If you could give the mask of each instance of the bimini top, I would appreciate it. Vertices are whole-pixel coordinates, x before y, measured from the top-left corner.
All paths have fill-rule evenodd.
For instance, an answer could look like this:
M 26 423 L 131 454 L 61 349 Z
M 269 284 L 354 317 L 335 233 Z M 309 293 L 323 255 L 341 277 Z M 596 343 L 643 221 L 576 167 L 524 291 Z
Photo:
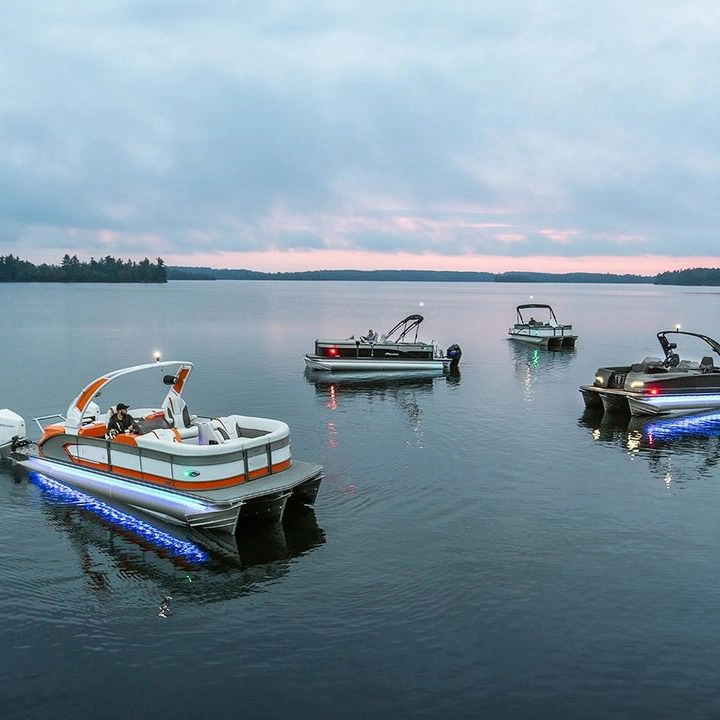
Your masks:
M 99 396 L 107 385 L 118 378 L 135 373 L 166 368 L 175 368 L 175 372 L 171 374 L 165 374 L 162 380 L 164 384 L 170 386 L 168 395 L 173 394 L 180 396 L 186 381 L 193 368 L 193 363 L 185 361 L 162 361 L 124 368 L 110 372 L 94 380 L 85 387 L 73 401 L 67 411 L 65 424 L 66 430 L 77 429 L 81 427 L 83 415 L 89 404 L 94 398 Z
M 555 324 L 559 324 L 551 306 L 547 304 L 523 304 L 517 306 L 516 310 L 517 316 L 517 324 L 529 324 L 524 319 L 521 311 L 527 309 L 545 309 L 549 311 L 550 317 Z
M 677 347 L 677 343 L 670 340 L 667 336 L 685 336 L 698 338 L 706 342 L 715 353 L 720 357 L 720 343 L 708 336 L 696 333 L 678 330 L 668 330 L 657 333 L 657 338 L 662 348 L 665 355 L 665 360 L 663 364 L 670 367 L 675 367 L 681 359 L 675 351 Z
M 415 330 L 414 338 L 411 342 L 417 342 L 417 338 L 419 326 L 424 319 L 423 315 L 417 314 L 413 314 L 408 316 L 399 322 L 389 331 L 385 337 L 385 342 L 393 344 L 403 342 L 404 338 L 414 330 Z M 397 332 L 397 337 L 392 336 Z

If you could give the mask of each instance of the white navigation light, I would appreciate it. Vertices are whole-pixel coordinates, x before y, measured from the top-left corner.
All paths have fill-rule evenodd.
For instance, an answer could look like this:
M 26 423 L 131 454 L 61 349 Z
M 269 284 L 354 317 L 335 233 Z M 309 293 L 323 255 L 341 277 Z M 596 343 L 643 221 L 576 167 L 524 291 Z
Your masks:
M 159 363 L 162 358 L 162 354 L 159 350 L 155 350 L 153 354 L 154 360 Z
M 632 389 L 636 388 L 640 388 L 644 387 L 645 383 L 642 381 L 632 381 L 630 385 Z
M 675 325 L 675 329 L 676 331 L 680 331 L 682 326 L 679 323 Z

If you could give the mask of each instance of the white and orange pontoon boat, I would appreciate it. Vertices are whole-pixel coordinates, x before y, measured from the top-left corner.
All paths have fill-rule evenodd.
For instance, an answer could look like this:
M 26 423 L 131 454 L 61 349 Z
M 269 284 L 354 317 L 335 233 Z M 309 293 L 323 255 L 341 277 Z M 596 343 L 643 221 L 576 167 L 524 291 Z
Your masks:
M 289 427 L 281 421 L 238 415 L 207 417 L 191 415 L 181 394 L 194 365 L 184 361 L 162 361 L 113 371 L 93 380 L 73 401 L 66 414 L 35 418 L 43 434 L 35 445 L 26 440 L 24 420 L 11 410 L 0 410 L 0 448 L 21 466 L 63 482 L 191 527 L 234 532 L 243 518 L 281 519 L 288 500 L 313 505 L 323 476 L 321 466 L 291 459 Z M 95 401 L 113 380 L 139 373 L 156 374 L 169 389 L 160 407 L 131 408 L 140 433 L 111 436 L 105 434 L 112 407 L 103 412 Z

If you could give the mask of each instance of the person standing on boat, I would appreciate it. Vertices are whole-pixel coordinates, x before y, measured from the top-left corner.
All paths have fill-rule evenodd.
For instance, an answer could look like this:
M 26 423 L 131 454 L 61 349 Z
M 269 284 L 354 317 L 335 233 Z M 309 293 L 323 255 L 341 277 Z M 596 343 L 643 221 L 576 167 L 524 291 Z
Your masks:
M 107 426 L 107 435 L 112 438 L 118 434 L 133 433 L 140 433 L 140 428 L 132 417 L 128 412 L 129 406 L 123 403 L 118 403 L 115 411 L 111 416 Z

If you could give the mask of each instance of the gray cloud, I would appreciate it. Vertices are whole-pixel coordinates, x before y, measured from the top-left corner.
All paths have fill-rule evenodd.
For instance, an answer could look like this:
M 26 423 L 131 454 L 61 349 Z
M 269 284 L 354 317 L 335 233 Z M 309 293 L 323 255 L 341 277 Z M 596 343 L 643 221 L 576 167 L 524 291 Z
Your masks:
M 359 2 L 233 2 L 229 0 L 96 3 L 71 0 L 61 6 L 48 1 L 6 10 L 0 41 L 0 252 L 39 253 L 80 246 L 89 254 L 149 254 L 278 249 L 358 249 L 373 252 L 534 255 L 716 254 L 720 141 L 716 127 L 719 105 L 720 7 L 708 0 L 681 7 L 670 1 L 607 2 L 595 7 L 564 0 L 513 0 L 484 7 L 465 2 L 438 3 L 392 0 L 378 7 Z

